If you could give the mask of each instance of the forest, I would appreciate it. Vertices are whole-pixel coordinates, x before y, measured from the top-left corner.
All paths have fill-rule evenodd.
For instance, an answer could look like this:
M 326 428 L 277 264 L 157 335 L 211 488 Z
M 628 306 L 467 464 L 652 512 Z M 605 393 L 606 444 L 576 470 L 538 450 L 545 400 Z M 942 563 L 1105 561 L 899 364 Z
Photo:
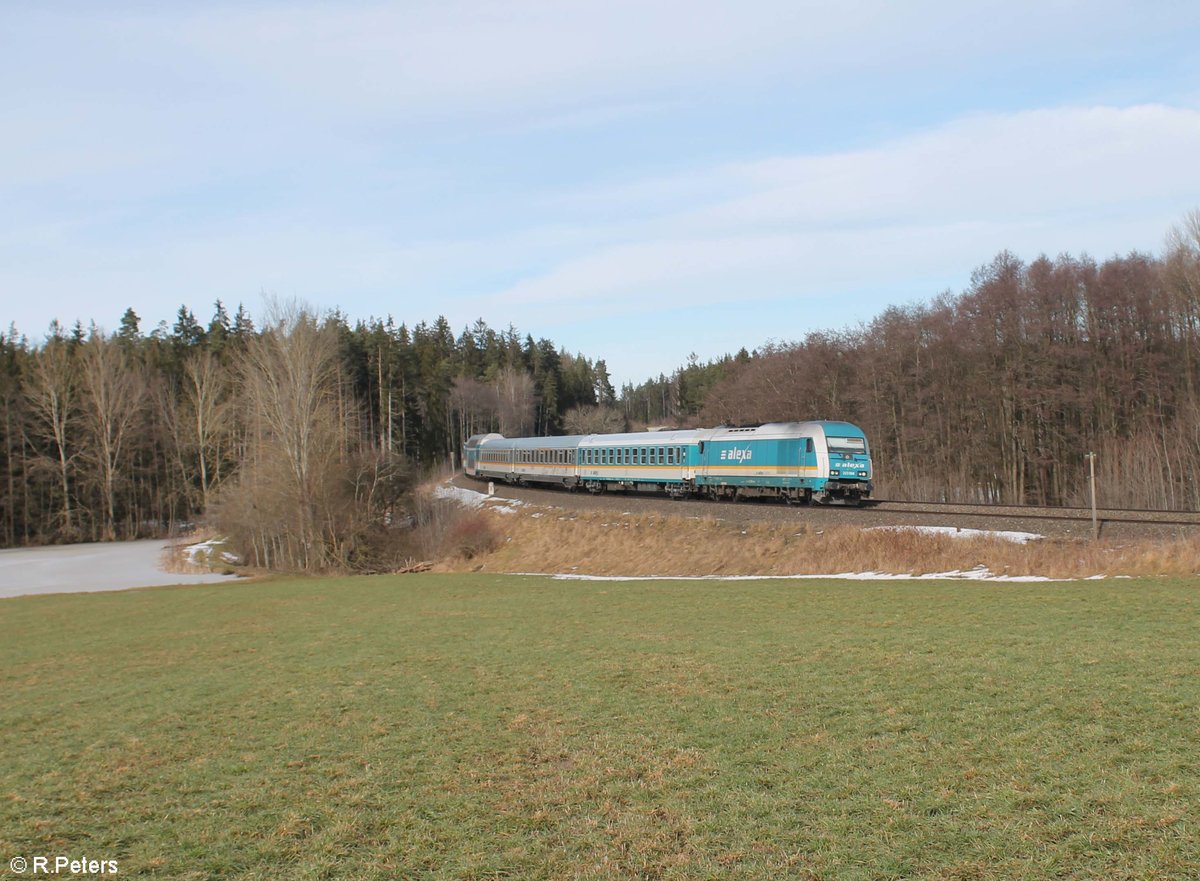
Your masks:
M 810 332 L 799 340 L 765 342 L 704 363 L 698 358 L 640 384 L 614 389 L 604 358 L 566 352 L 551 341 L 478 322 L 455 333 L 444 318 L 412 325 L 387 319 L 358 320 L 275 301 L 257 327 L 242 306 L 232 316 L 218 300 L 207 324 L 182 305 L 175 321 L 145 333 L 131 308 L 111 334 L 94 325 L 54 326 L 36 342 L 11 327 L 0 341 L 0 540 L 6 545 L 163 535 L 203 519 L 243 525 L 256 533 L 255 553 L 302 569 L 346 563 L 370 543 L 363 537 L 396 523 L 408 488 L 425 473 L 454 464 L 454 454 L 469 434 L 543 435 L 826 418 L 856 422 L 872 440 L 879 496 L 1040 504 L 1079 504 L 1088 488 L 1086 453 L 1095 452 L 1100 497 L 1103 504 L 1169 508 L 1200 507 L 1200 211 L 1171 232 L 1161 256 L 1133 253 L 1098 262 L 1085 256 L 1040 257 L 1027 264 L 1006 251 L 977 269 L 964 292 L 942 294 L 923 304 L 891 307 L 864 326 Z

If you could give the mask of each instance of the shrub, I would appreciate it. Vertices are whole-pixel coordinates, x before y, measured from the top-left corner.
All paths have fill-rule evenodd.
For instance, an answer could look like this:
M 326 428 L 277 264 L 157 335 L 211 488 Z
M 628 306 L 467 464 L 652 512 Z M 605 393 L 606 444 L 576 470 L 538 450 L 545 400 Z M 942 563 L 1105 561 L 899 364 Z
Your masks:
M 489 515 L 478 511 L 466 511 L 460 509 L 460 515 L 449 525 L 442 542 L 441 552 L 443 557 L 469 559 L 491 552 L 499 546 L 501 538 Z

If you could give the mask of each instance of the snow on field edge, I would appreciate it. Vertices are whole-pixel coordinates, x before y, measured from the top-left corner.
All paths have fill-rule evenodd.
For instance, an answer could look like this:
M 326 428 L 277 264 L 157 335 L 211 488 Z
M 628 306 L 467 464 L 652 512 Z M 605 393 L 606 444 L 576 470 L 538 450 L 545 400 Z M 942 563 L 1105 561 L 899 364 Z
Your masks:
M 912 526 L 899 525 L 893 526 L 867 527 L 864 531 L 912 532 L 930 535 L 945 535 L 956 538 L 992 538 L 1020 544 L 1025 544 L 1031 541 L 1040 540 L 1044 538 L 1042 534 L 1016 531 L 983 530 L 948 526 Z
M 1090 576 L 1085 579 L 1055 578 L 1034 575 L 1022 576 L 995 575 L 985 567 L 978 567 L 970 570 L 914 575 L 906 573 L 854 572 L 819 574 L 729 576 L 723 575 L 699 576 L 677 576 L 663 575 L 641 576 L 606 576 L 579 574 L 519 573 L 515 574 L 549 577 L 555 580 L 608 582 L 657 581 L 753 581 L 818 579 L 831 580 L 886 581 L 953 580 L 1017 583 L 1063 582 L 1079 580 L 1101 580 L 1107 577 L 1102 575 Z

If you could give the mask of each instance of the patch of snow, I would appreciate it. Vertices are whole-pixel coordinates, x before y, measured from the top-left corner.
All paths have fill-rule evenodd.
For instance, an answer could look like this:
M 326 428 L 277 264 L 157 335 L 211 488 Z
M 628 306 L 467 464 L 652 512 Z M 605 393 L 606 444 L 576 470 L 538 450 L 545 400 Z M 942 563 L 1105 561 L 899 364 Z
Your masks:
M 1066 578 L 1059 579 L 1042 576 L 1012 576 L 995 574 L 981 566 L 973 569 L 914 575 L 905 573 L 851 572 L 824 574 L 768 575 L 724 576 L 720 575 L 700 576 L 606 576 L 566 573 L 549 575 L 553 580 L 612 582 L 655 581 L 753 581 L 832 579 L 843 580 L 876 581 L 959 580 L 1014 583 L 1050 582 L 1075 580 Z M 524 575 L 538 575 L 541 573 L 517 573 Z
M 207 558 L 215 551 L 224 545 L 224 539 L 212 539 L 185 546 L 182 552 L 189 563 L 194 564 L 201 563 L 198 559 L 202 554 Z M 237 564 L 241 562 L 241 558 L 229 551 L 221 551 L 219 556 L 221 560 L 228 563 Z
M 946 535 L 957 538 L 992 538 L 1022 544 L 1045 538 L 1040 534 L 1016 531 L 981 530 L 948 526 L 883 526 L 879 527 L 869 527 L 863 531 L 913 532 L 932 535 Z
M 436 487 L 432 493 L 435 498 L 455 501 L 464 507 L 473 508 L 480 508 L 489 497 L 482 493 L 447 484 L 443 484 Z
M 211 539 L 185 546 L 182 551 L 188 563 L 195 565 L 203 565 L 207 563 L 213 553 L 224 545 L 224 539 Z M 238 564 L 242 562 L 240 556 L 228 551 L 220 551 L 219 556 L 222 561 L 231 564 Z
M 476 491 L 459 487 L 446 483 L 436 487 L 433 492 L 435 498 L 455 501 L 463 507 L 477 509 L 486 506 L 491 510 L 506 513 L 513 513 L 515 508 L 524 504 L 520 500 L 499 498 Z

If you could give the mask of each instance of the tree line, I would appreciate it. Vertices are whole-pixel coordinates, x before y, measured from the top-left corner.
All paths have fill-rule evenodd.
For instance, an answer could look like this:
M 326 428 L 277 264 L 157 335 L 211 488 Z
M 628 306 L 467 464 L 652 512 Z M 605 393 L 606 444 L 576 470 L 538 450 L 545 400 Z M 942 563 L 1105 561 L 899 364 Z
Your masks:
M 399 491 L 416 475 L 451 461 L 465 436 L 478 431 L 541 434 L 613 424 L 616 400 L 605 362 L 561 350 L 550 341 L 477 323 L 455 335 L 444 318 L 410 327 L 384 318 L 351 323 L 340 313 L 321 315 L 296 305 L 275 304 L 259 329 L 241 305 L 232 316 L 219 301 L 206 325 L 182 305 L 174 323 L 143 333 L 137 314 L 129 308 L 114 333 L 76 323 L 70 330 L 55 322 L 42 341 L 32 342 L 12 328 L 0 340 L 0 540 L 6 545 L 161 535 L 221 509 L 227 521 L 240 509 L 245 522 L 262 524 L 277 516 L 274 537 L 258 536 L 259 561 L 272 554 L 286 556 L 291 568 L 315 568 L 354 556 L 352 536 L 393 516 Z M 317 521 L 340 509 L 339 523 Z M 290 504 L 301 520 L 286 523 Z M 350 514 L 366 521 L 346 528 Z
M 769 345 L 727 368 L 698 411 L 701 422 L 737 424 L 796 418 L 846 419 L 862 425 L 871 440 L 881 493 L 919 499 L 1044 504 L 1084 504 L 1088 494 L 1087 453 L 1095 451 L 1101 504 L 1195 509 L 1200 501 L 1200 213 L 1194 213 L 1170 235 L 1162 257 L 1133 253 L 1099 262 L 1086 257 L 1041 257 L 1027 264 L 1006 251 L 975 272 L 968 289 L 958 295 L 944 294 L 927 304 L 889 308 L 864 327 L 810 334 L 800 341 Z

